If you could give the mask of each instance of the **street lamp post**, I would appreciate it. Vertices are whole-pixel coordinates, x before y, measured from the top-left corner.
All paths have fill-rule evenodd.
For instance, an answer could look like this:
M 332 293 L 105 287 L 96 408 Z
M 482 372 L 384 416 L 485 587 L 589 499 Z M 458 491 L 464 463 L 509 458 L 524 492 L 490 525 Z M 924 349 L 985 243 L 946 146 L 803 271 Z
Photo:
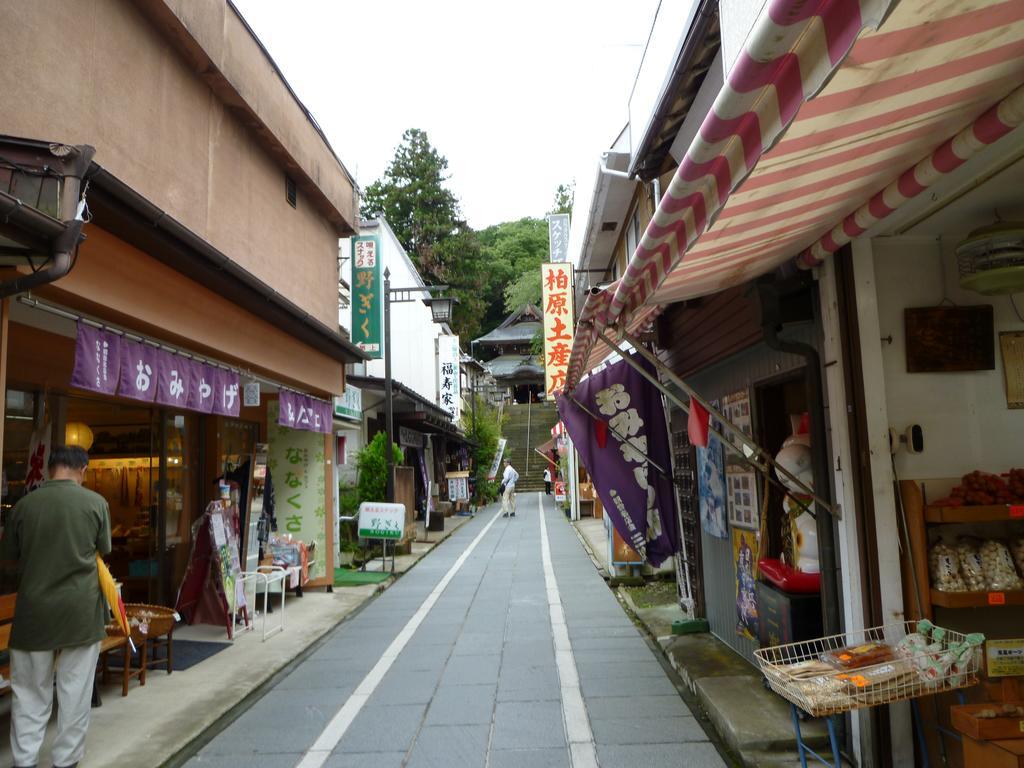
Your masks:
M 433 297 L 431 294 L 448 290 L 449 285 L 429 286 L 419 286 L 408 288 L 391 288 L 390 269 L 386 267 L 383 274 L 384 312 L 385 404 L 386 460 L 386 501 L 392 503 L 395 499 L 393 444 L 393 387 L 391 367 L 391 304 L 417 301 L 413 294 L 426 293 L 428 298 L 420 299 L 431 309 L 433 323 L 450 323 L 455 303 L 459 300 L 453 297 Z

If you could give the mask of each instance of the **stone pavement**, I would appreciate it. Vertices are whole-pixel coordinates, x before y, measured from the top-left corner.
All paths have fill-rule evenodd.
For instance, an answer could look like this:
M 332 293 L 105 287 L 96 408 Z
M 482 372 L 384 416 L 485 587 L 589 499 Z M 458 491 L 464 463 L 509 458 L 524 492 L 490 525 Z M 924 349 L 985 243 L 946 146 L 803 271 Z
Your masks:
M 545 583 L 539 510 L 543 494 L 520 494 L 516 519 L 502 519 L 493 507 L 469 522 L 366 608 L 332 632 L 311 655 L 245 713 L 202 746 L 187 766 L 294 768 L 361 766 L 444 766 L 542 768 L 549 766 L 615 766 L 718 768 L 726 765 L 679 695 L 675 685 L 594 568 L 570 525 L 549 501 L 543 511 L 556 586 Z M 571 704 L 581 694 L 585 709 Z M 579 744 L 581 733 L 592 743 Z

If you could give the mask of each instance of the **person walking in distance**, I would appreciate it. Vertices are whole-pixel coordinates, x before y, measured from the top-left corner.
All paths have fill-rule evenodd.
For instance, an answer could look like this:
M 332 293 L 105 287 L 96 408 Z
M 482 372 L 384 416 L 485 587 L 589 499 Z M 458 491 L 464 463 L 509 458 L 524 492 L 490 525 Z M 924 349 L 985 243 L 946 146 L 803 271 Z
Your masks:
M 551 492 L 551 484 L 552 476 L 550 466 L 549 466 L 544 469 L 543 477 L 545 485 L 545 494 L 550 496 Z
M 58 704 L 57 733 L 51 750 L 54 768 L 74 768 L 84 756 L 95 670 L 108 612 L 99 588 L 96 554 L 105 555 L 112 549 L 109 508 L 103 497 L 81 486 L 88 464 L 88 453 L 78 446 L 53 447 L 48 460 L 50 479 L 16 503 L 10 515 L 0 547 L 4 560 L 18 562 L 19 586 L 9 645 L 12 689 L 11 744 L 15 768 L 36 767 L 51 713 L 55 679 Z
M 511 460 L 506 458 L 504 461 L 504 471 L 502 479 L 503 492 L 502 493 L 502 517 L 514 517 L 516 504 L 515 495 L 515 485 L 519 478 L 519 473 L 512 467 Z

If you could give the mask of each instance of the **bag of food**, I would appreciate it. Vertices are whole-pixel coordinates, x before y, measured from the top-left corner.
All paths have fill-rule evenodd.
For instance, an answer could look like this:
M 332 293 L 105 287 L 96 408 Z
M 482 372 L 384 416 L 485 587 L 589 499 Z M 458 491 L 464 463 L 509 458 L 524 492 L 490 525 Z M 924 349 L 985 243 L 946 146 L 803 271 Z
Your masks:
M 1024 536 L 1018 536 L 1010 540 L 1010 550 L 1018 571 L 1020 575 L 1024 576 Z
M 1024 589 L 1024 583 L 1018 575 L 1013 560 L 1008 549 L 1005 544 L 997 540 L 987 540 L 979 548 L 983 573 L 985 577 L 988 589 L 998 591 Z
M 961 576 L 958 554 L 954 548 L 940 540 L 931 547 L 929 554 L 929 567 L 932 586 L 937 590 L 949 592 L 962 592 L 967 590 L 966 584 Z
M 957 542 L 956 547 L 962 575 L 968 591 L 986 591 L 987 585 L 978 540 L 971 537 L 961 537 Z
M 892 660 L 895 656 L 892 646 L 882 642 L 869 641 L 858 645 L 842 648 L 827 652 L 821 656 L 821 660 L 837 669 L 847 670 L 860 668 Z

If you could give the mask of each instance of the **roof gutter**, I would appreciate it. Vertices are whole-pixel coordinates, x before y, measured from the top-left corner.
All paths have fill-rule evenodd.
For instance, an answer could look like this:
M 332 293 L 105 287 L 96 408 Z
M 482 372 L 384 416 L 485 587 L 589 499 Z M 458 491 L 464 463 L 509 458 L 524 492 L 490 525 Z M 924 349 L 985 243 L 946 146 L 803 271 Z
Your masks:
M 152 255 L 193 280 L 209 276 L 212 282 L 221 284 L 235 302 L 267 320 L 277 324 L 285 331 L 339 362 L 350 363 L 368 360 L 368 356 L 339 332 L 334 331 L 245 269 L 99 165 L 93 162 L 88 174 L 96 201 L 93 207 L 112 216 L 127 215 L 142 220 L 152 234 L 160 235 L 166 248 Z
M 0 298 L 6 298 L 56 281 L 66 276 L 74 266 L 79 243 L 83 240 L 82 229 L 84 223 L 78 210 L 83 177 L 96 151 L 90 145 L 70 146 L 59 145 L 65 172 L 60 204 L 61 214 L 76 212 L 72 220 L 60 221 L 22 202 L 10 194 L 0 192 L 0 217 L 5 223 L 25 232 L 32 238 L 47 243 L 49 258 L 46 265 L 37 270 L 0 283 Z M 50 150 L 55 153 L 54 144 Z

